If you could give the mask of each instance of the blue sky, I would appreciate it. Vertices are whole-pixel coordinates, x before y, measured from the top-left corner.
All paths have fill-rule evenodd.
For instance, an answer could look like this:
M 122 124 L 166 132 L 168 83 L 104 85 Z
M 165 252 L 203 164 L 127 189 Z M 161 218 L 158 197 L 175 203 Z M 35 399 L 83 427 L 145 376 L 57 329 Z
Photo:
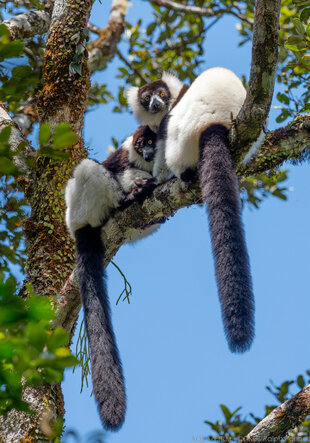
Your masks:
M 266 199 L 259 210 L 245 208 L 243 216 L 253 276 L 256 302 L 256 338 L 250 351 L 242 355 L 233 355 L 228 350 L 223 331 L 215 280 L 205 208 L 195 207 L 181 210 L 160 228 L 159 232 L 133 246 L 124 245 L 114 259 L 133 286 L 131 305 L 126 302 L 114 304 L 123 288 L 122 278 L 113 266 L 108 267 L 108 285 L 113 314 L 113 322 L 123 363 L 127 386 L 128 410 L 125 424 L 119 432 L 109 434 L 107 441 L 113 443 L 188 443 L 209 433 L 209 429 L 202 421 L 221 418 L 219 404 L 224 402 L 231 410 L 243 405 L 243 411 L 263 415 L 263 405 L 274 401 L 265 388 L 270 379 L 277 383 L 295 377 L 309 368 L 308 347 L 310 328 L 308 314 L 310 306 L 309 299 L 310 250 L 309 229 L 310 210 L 309 199 L 309 165 L 295 167 L 288 165 L 290 172 L 286 186 L 292 188 L 287 203 L 275 198 Z M 239 40 L 234 18 L 225 18 L 210 30 L 206 44 L 206 61 L 201 70 L 214 66 L 224 66 L 233 70 L 237 75 L 248 74 L 250 66 L 250 45 L 236 48 Z M 112 135 L 124 140 L 138 126 L 131 114 L 112 114 L 110 105 L 99 107 L 86 115 L 85 134 L 86 143 L 92 148 L 92 156 L 103 160 Z M 75 429 L 85 436 L 89 431 L 102 429 L 90 388 L 80 393 L 80 371 L 67 370 L 63 384 L 66 413 L 66 427 Z M 146 2 L 136 1 L 129 13 L 129 21 L 134 22 L 139 15 L 148 18 L 150 9 Z M 115 91 L 116 63 L 112 63 L 105 72 L 96 74 L 96 80 L 110 84 Z M 92 21 L 103 26 L 107 18 L 106 4 L 95 2 Z M 268 129 L 275 129 L 274 117 L 278 111 L 272 111 Z

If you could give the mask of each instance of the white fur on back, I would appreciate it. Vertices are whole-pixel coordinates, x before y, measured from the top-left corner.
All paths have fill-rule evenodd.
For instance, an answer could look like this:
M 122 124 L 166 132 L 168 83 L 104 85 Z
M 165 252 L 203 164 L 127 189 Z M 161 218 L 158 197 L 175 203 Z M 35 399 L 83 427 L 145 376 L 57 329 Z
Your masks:
M 211 125 L 217 123 L 230 127 L 232 118 L 235 119 L 245 99 L 246 92 L 239 78 L 231 71 L 227 69 L 218 67 L 209 69 L 202 73 L 193 83 L 178 104 L 172 110 L 168 121 L 166 145 L 165 148 L 165 157 L 167 165 L 172 172 L 178 177 L 185 169 L 194 167 L 198 164 L 199 156 L 199 137 L 204 130 Z
M 92 160 L 88 159 L 84 159 L 74 170 L 73 178 L 68 181 L 65 192 L 66 208 L 66 223 L 72 236 L 76 230 L 88 224 L 94 227 L 99 226 L 109 215 L 112 208 L 116 208 L 124 195 L 118 183 L 108 171 L 106 168 Z

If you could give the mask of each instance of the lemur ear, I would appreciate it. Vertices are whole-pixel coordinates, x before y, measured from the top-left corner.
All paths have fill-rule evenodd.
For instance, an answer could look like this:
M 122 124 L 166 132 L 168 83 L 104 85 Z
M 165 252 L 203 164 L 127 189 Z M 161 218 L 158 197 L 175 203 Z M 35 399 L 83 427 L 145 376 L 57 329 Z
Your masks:
M 162 81 L 164 81 L 168 87 L 171 95 L 174 100 L 178 97 L 179 93 L 183 86 L 182 82 L 178 79 L 175 75 L 165 71 L 163 71 L 162 76 Z
M 135 109 L 133 108 L 137 105 L 138 101 L 138 92 L 139 88 L 137 87 L 130 87 L 125 93 L 126 99 L 127 97 L 127 102 L 129 106 L 133 111 Z

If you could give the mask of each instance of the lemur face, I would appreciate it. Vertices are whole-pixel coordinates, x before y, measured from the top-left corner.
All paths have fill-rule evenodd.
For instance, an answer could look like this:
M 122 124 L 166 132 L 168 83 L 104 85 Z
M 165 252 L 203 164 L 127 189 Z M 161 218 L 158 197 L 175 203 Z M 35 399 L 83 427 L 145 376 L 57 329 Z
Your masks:
M 145 161 L 150 162 L 154 159 L 156 147 L 156 134 L 147 126 L 142 126 L 137 129 L 133 135 L 133 144 L 134 148 L 138 155 L 142 156 Z
M 168 109 L 171 95 L 169 90 L 165 82 L 161 80 L 157 80 L 147 85 L 140 87 L 138 93 L 138 98 L 140 103 L 146 111 L 152 114 L 156 114 L 163 111 L 168 113 Z

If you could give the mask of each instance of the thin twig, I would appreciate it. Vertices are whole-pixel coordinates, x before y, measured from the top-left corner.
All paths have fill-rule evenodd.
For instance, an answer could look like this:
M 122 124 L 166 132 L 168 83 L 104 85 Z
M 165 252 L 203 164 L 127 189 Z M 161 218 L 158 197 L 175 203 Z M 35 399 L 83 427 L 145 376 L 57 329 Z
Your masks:
M 124 63 L 124 64 L 132 70 L 143 82 L 143 83 L 147 83 L 148 80 L 144 77 L 142 73 L 131 65 L 129 61 L 123 56 L 119 50 L 118 48 L 116 51 L 116 53 L 119 57 Z

